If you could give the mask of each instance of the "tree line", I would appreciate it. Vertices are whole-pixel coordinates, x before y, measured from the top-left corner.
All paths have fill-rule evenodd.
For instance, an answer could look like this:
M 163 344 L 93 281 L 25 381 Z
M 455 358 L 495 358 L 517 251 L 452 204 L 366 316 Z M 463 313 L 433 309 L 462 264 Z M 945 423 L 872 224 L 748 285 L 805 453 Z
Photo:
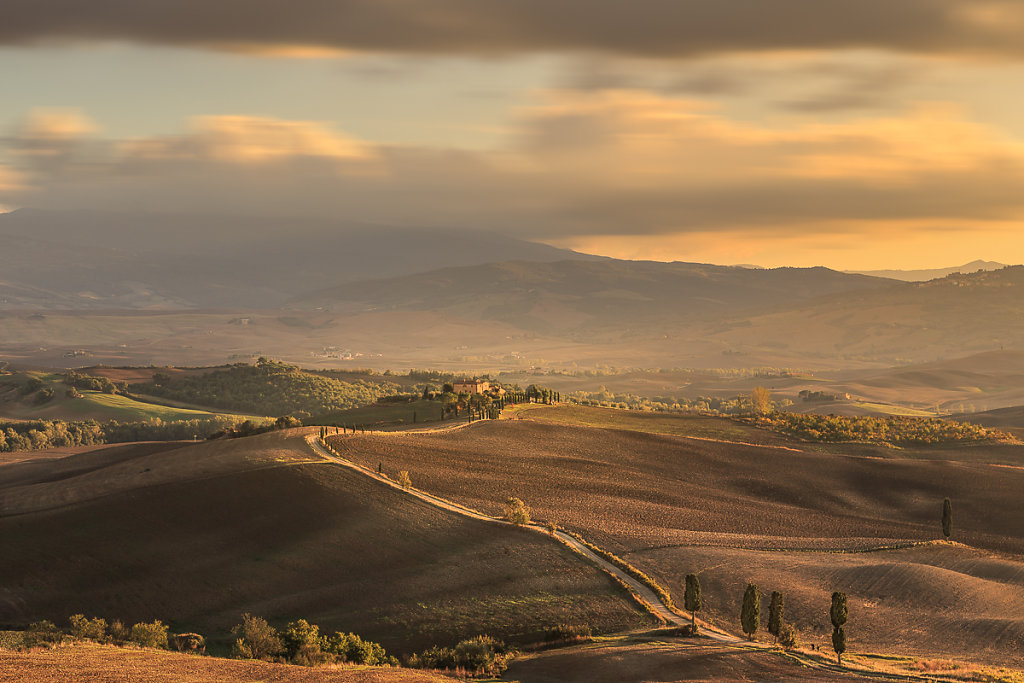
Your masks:
M 253 420 L 239 421 L 235 418 L 223 416 L 168 422 L 155 418 L 142 421 L 128 422 L 109 421 L 101 423 L 94 421 L 39 420 L 19 422 L 0 422 L 0 452 L 10 452 L 40 450 L 57 447 L 85 446 L 142 441 L 166 441 L 200 439 L 223 436 L 245 436 L 276 428 L 284 428 L 301 425 L 300 421 L 290 418 L 280 418 L 276 421 L 269 420 Z
M 757 426 L 806 440 L 824 442 L 847 442 L 858 441 L 904 445 L 927 445 L 963 442 L 976 442 L 993 441 L 1008 438 L 1006 434 L 996 430 L 969 423 L 930 418 L 899 416 L 887 416 L 881 417 L 824 415 L 781 412 L 771 412 L 748 419 Z
M 399 386 L 393 382 L 362 380 L 347 382 L 301 370 L 296 366 L 262 358 L 254 365 L 242 363 L 204 374 L 164 380 L 157 384 L 133 384 L 131 390 L 187 403 L 259 415 L 290 415 L 301 418 L 372 404 L 382 397 L 399 393 Z

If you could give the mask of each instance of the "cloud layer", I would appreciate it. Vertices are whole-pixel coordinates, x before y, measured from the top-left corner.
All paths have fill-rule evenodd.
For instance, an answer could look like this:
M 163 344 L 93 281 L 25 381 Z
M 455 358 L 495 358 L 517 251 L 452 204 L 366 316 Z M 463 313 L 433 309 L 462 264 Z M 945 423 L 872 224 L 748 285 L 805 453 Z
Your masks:
M 119 0 L 6 0 L 0 27 L 0 43 L 20 44 L 49 40 L 118 40 L 315 54 L 310 48 L 411 53 L 486 55 L 532 52 L 587 51 L 639 56 L 680 57 L 739 51 L 869 48 L 926 53 L 962 53 L 1024 57 L 1024 7 L 1015 0 L 705 0 L 486 0 L 305 0 L 297 3 L 278 0 L 148 0 L 142 3 Z
M 514 230 L 517 235 L 562 242 L 602 236 L 644 237 L 743 233 L 771 240 L 840 232 L 872 239 L 898 225 L 900 230 L 978 229 L 1024 220 L 1024 144 L 964 118 L 955 108 L 933 106 L 913 109 L 900 116 L 776 129 L 727 120 L 705 103 L 632 91 L 589 93 L 555 91 L 520 115 L 505 147 L 483 152 L 362 143 L 322 123 L 239 116 L 200 117 L 187 134 L 118 141 L 94 137 L 92 125 L 77 114 L 35 116 L 6 142 L 13 166 L 0 169 L 0 203 L 73 210 L 138 210 L 268 215 L 288 219 L 314 218 L 394 224 Z

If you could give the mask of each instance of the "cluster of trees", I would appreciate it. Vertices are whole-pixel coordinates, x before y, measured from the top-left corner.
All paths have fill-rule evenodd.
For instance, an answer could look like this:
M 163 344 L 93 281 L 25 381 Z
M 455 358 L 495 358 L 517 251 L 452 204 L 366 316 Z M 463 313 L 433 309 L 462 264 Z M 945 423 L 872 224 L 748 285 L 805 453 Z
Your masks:
M 250 421 L 240 423 L 234 418 L 213 416 L 209 418 L 167 422 L 158 418 L 132 422 L 116 422 L 45 420 L 0 423 L 0 452 L 27 451 L 69 446 L 83 446 L 141 441 L 189 440 L 223 436 L 245 436 L 276 428 L 301 426 L 301 422 L 292 418 L 280 418 L 275 422 L 262 423 Z
M 899 416 L 871 417 L 865 416 L 843 416 L 774 412 L 751 419 L 755 425 L 810 441 L 831 442 L 861 441 L 899 445 L 916 445 L 987 441 L 1005 438 L 1003 433 L 974 424 L 930 418 Z
M 627 392 L 613 392 L 602 386 L 597 392 L 574 391 L 565 395 L 569 401 L 580 404 L 633 410 L 657 412 L 692 413 L 711 415 L 746 415 L 752 411 L 750 396 L 738 396 L 731 398 L 700 396 L 696 398 L 690 398 L 678 396 L 641 396 Z M 787 407 L 793 403 L 786 398 L 780 401 L 771 403 L 772 408 Z
M 265 415 L 292 415 L 298 417 L 307 417 L 372 404 L 382 397 L 399 393 L 399 386 L 393 382 L 361 380 L 348 382 L 304 371 L 295 366 L 261 358 L 253 365 L 242 363 L 201 375 L 188 376 L 159 384 L 133 385 L 132 390 L 184 402 L 234 411 Z
M 81 390 L 88 390 L 101 392 L 109 394 L 128 394 L 128 386 L 126 382 L 115 382 L 105 377 L 92 376 L 79 373 L 73 370 L 65 372 L 63 379 L 63 383 L 69 387 Z
M 805 402 L 827 402 L 843 400 L 848 397 L 844 394 L 840 394 L 832 392 L 804 390 L 800 390 L 799 395 L 800 399 Z
M 478 636 L 460 642 L 453 648 L 436 646 L 407 658 L 406 665 L 412 668 L 439 669 L 462 671 L 474 676 L 498 676 L 506 670 L 509 662 L 515 655 L 515 651 L 506 647 L 504 643 L 489 636 Z
M 139 646 L 165 649 L 169 646 L 168 626 L 158 620 L 151 622 L 139 622 L 129 627 L 116 619 L 108 625 L 105 619 L 96 617 L 89 619 L 80 613 L 69 617 L 69 629 L 63 629 L 48 620 L 31 623 L 22 634 L 22 646 L 26 648 L 54 646 L 62 643 L 66 636 L 78 641 L 88 641 L 117 645 L 134 644 Z M 179 637 L 178 642 L 183 642 Z
M 239 658 L 281 662 L 310 666 L 336 662 L 376 666 L 399 666 L 399 661 L 395 657 L 389 656 L 380 644 L 365 640 L 353 633 L 339 632 L 321 635 L 319 626 L 302 619 L 288 623 L 284 629 L 279 631 L 262 618 L 244 614 L 241 622 L 231 630 L 235 638 L 232 649 L 232 656 Z

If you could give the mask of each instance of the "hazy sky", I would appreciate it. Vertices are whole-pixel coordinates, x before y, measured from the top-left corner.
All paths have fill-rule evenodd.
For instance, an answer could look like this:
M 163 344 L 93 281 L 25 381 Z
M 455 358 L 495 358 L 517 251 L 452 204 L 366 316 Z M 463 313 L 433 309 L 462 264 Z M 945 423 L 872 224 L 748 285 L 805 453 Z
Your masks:
M 400 0 L 146 0 L 5 0 L 0 32 L 0 207 L 271 214 L 280 217 L 323 217 L 391 224 L 496 229 L 562 246 L 627 258 L 859 268 L 947 266 L 979 258 L 1024 263 L 1024 2 L 1001 0 Z

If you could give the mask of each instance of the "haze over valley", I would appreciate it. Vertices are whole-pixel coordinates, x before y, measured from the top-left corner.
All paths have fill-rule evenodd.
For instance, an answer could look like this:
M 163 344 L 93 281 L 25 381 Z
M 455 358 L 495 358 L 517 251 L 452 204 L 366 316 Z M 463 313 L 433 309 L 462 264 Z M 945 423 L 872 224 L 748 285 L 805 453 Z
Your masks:
M 1019 117 L 1024 8 L 1007 0 L 831 1 L 398 0 L 6 2 L 0 15 L 0 676 L 4 682 L 255 681 L 576 683 L 866 681 L 1022 683 L 1024 676 L 1024 123 Z

